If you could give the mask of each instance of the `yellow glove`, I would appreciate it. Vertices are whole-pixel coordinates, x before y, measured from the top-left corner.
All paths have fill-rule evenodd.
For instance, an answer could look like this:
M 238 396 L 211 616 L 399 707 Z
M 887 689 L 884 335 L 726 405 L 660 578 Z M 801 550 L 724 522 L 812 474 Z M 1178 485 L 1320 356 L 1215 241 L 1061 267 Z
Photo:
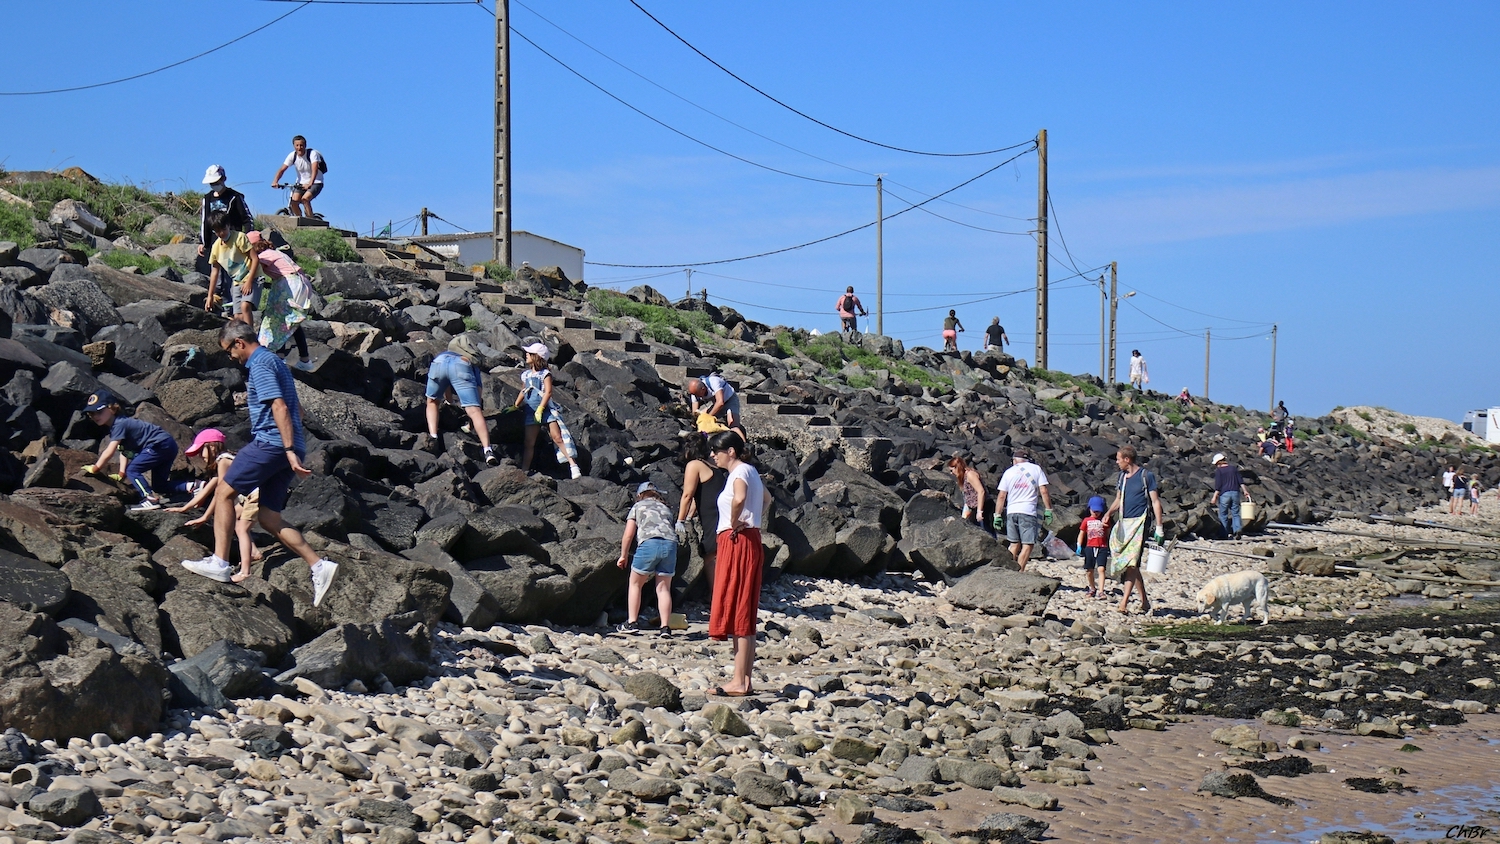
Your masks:
M 94 475 L 97 471 L 97 465 L 90 463 L 92 464 L 87 464 L 81 467 L 81 472 L 86 475 Z
M 108 475 L 108 478 L 116 482 L 124 482 L 124 476 L 119 473 L 112 473 Z
M 539 407 L 535 413 L 534 416 L 535 421 L 539 424 L 543 421 L 544 413 L 545 415 L 545 407 Z

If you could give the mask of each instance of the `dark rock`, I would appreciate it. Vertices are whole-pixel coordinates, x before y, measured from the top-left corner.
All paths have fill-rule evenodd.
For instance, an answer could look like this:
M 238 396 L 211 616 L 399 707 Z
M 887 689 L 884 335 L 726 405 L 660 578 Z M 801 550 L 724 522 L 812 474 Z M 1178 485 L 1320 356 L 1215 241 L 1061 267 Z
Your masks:
M 446 553 L 436 543 L 424 541 L 401 553 L 407 558 L 424 562 L 442 569 L 449 574 L 453 582 L 443 619 L 474 629 L 489 629 L 500 617 L 500 604 L 471 573 Z
M 162 408 L 181 423 L 190 424 L 202 419 L 222 412 L 227 409 L 224 401 L 225 389 L 216 382 L 194 379 L 181 379 L 158 386 L 156 392 Z
M 385 619 L 379 624 L 341 624 L 292 652 L 293 667 L 277 677 L 278 682 L 288 682 L 297 677 L 304 677 L 326 688 L 339 688 L 356 679 L 369 683 L 382 673 L 394 684 L 410 683 L 426 675 L 431 648 L 430 628 L 414 612 Z
M 411 830 L 423 830 L 424 826 L 423 820 L 402 801 L 384 801 L 367 798 L 360 798 L 350 812 L 360 819 L 385 826 L 393 826 Z
M 764 808 L 786 805 L 791 802 L 781 781 L 770 775 L 751 767 L 739 769 L 733 776 L 737 797 Z
M 80 826 L 104 812 L 98 798 L 90 788 L 72 788 L 47 791 L 32 798 L 26 805 L 27 811 L 40 819 L 63 826 Z
M 232 708 L 232 704 L 202 667 L 184 661 L 168 666 L 171 676 L 168 688 L 172 698 L 173 705 L 178 708 L 198 708 L 210 710 L 223 710 Z
M 939 521 L 904 523 L 902 539 L 897 547 L 917 566 L 933 578 L 950 579 L 959 577 L 981 566 L 1004 567 L 1014 569 L 1016 565 L 1004 546 L 979 526 L 951 515 Z
M 45 616 L 0 603 L 0 639 L 7 653 L 0 667 L 0 717 L 5 727 L 15 727 L 33 738 L 62 740 L 102 732 L 117 740 L 158 731 L 163 710 L 162 693 L 167 681 L 166 671 L 159 663 L 120 654 L 96 638 L 60 628 Z
M 227 640 L 235 644 L 264 654 L 268 663 L 276 663 L 287 652 L 294 638 L 293 632 L 266 601 L 241 585 L 221 583 L 203 578 L 180 568 L 169 572 L 176 582 L 160 605 L 164 637 L 169 648 L 189 658 L 203 652 L 221 640 Z
M 314 289 L 323 296 L 339 294 L 346 300 L 383 300 L 397 295 L 397 289 L 389 282 L 379 277 L 369 265 L 358 263 L 330 263 L 322 266 L 318 271 L 314 280 Z
M 27 611 L 56 615 L 69 598 L 70 588 L 68 577 L 60 571 L 35 559 L 0 550 L 0 601 L 5 601 Z
M 977 610 L 996 615 L 1043 615 L 1050 598 L 1060 584 L 1060 580 L 1027 572 L 1019 572 L 993 567 L 986 567 L 961 578 L 946 593 L 945 598 L 956 606 Z
M 1050 827 L 1049 823 L 1014 813 L 997 813 L 986 816 L 980 823 L 978 829 L 983 831 L 1006 832 L 1015 833 L 1020 839 L 1030 841 L 1040 840 Z
M 664 708 L 670 711 L 682 711 L 681 690 L 661 675 L 647 672 L 642 672 L 628 676 L 624 683 L 626 691 L 649 706 Z
M 266 659 L 263 653 L 238 646 L 226 639 L 222 639 L 189 658 L 174 664 L 171 668 L 175 673 L 179 666 L 190 666 L 201 670 L 224 696 L 230 698 L 254 696 L 264 690 L 266 678 L 261 671 Z

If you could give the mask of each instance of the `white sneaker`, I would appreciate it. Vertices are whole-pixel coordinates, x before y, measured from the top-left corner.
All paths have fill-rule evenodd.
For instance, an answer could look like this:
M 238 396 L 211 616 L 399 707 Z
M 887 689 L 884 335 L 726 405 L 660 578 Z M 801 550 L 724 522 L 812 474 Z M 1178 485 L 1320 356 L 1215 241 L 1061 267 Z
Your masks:
M 195 560 L 186 560 L 181 563 L 189 571 L 215 581 L 227 583 L 232 582 L 233 567 L 226 561 L 212 554 L 204 558 Z
M 486 463 L 490 466 L 495 466 L 499 464 L 499 459 L 495 454 L 492 446 L 483 448 L 483 456 Z
M 573 479 L 577 479 L 581 478 L 582 473 L 580 468 L 576 465 L 572 465 L 571 468 L 570 477 Z
M 330 560 L 320 559 L 311 569 L 314 589 L 313 606 L 318 607 L 325 596 L 338 570 L 338 565 Z
M 291 368 L 306 372 L 310 372 L 314 369 L 315 365 L 314 361 L 310 359 L 304 360 L 299 359 L 299 360 L 291 364 Z

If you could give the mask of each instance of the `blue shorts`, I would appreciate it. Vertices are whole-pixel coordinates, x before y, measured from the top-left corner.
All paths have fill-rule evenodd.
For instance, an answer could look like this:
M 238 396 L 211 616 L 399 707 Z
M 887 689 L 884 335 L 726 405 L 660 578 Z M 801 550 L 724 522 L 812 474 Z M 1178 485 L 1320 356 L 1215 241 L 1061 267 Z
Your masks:
M 1109 555 L 1109 549 L 1102 547 L 1085 547 L 1083 550 L 1083 566 L 1086 571 L 1098 568 L 1102 569 L 1106 568 Z
M 664 576 L 669 577 L 674 575 L 677 561 L 677 543 L 673 540 L 663 538 L 647 539 L 638 545 L 631 563 L 632 572 L 644 576 Z
M 1036 544 L 1042 536 L 1040 519 L 1036 514 L 1016 513 L 1010 513 L 1006 518 L 1008 540 L 1013 543 L 1032 545 Z
M 1452 498 L 1465 499 L 1469 498 L 1467 489 L 1454 488 L 1452 491 Z
M 289 487 L 294 475 L 286 454 L 280 446 L 270 446 L 257 440 L 238 451 L 223 479 L 224 483 L 240 495 L 247 495 L 258 487 L 260 491 L 260 509 L 278 513 L 282 512 L 288 499 Z
M 429 370 L 425 396 L 429 399 L 441 401 L 446 390 L 452 389 L 463 407 L 477 407 L 482 406 L 479 377 L 476 368 L 458 356 L 444 356 L 434 360 Z

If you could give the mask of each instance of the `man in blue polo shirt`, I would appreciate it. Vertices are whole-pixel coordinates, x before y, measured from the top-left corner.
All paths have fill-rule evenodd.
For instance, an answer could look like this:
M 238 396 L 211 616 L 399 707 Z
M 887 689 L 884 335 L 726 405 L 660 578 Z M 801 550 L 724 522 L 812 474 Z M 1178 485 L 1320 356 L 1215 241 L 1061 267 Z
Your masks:
M 219 344 L 236 362 L 247 366 L 248 409 L 251 417 L 251 442 L 237 452 L 211 507 L 215 515 L 215 551 L 207 558 L 183 561 L 184 568 L 219 582 L 230 582 L 234 569 L 227 560 L 235 521 L 234 496 L 259 489 L 259 517 L 262 527 L 310 565 L 314 589 L 313 605 L 318 607 L 330 586 L 339 566 L 329 560 L 319 558 L 297 530 L 281 519 L 293 476 L 312 474 L 301 462 L 305 454 L 305 440 L 295 382 L 286 364 L 276 355 L 259 345 L 255 328 L 245 322 L 231 321 L 220 331 Z

